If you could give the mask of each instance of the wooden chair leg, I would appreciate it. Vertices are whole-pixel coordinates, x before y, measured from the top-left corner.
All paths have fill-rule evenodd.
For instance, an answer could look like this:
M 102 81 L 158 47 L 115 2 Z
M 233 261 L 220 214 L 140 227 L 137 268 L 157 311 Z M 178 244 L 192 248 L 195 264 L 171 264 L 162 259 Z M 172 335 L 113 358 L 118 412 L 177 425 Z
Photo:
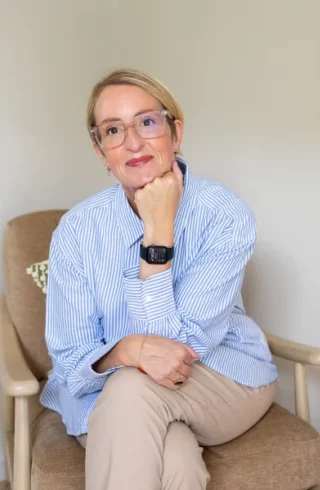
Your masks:
M 30 485 L 31 477 L 30 473 L 31 469 L 30 450 L 30 435 L 28 419 L 28 401 L 26 397 L 17 397 L 15 400 L 15 420 L 14 443 L 14 455 L 13 478 L 13 486 L 12 490 L 30 490 Z
M 4 451 L 5 463 L 5 479 L 12 484 L 13 480 L 13 445 L 14 419 L 14 399 L 3 392 L 1 393 L 2 411 L 2 431 Z
M 306 373 L 306 366 L 300 363 L 295 363 L 295 395 L 296 415 L 305 421 L 310 423 L 310 414 L 308 396 L 307 382 Z

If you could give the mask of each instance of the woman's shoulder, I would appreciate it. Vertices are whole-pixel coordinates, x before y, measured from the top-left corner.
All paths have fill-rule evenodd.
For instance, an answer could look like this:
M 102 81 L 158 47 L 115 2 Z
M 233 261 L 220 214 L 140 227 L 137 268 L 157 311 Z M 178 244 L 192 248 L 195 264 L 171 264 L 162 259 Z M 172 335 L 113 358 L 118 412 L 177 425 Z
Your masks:
M 88 234 L 90 229 L 94 227 L 94 223 L 102 216 L 105 218 L 108 214 L 114 200 L 119 185 L 117 184 L 85 199 L 74 206 L 62 216 L 58 226 L 53 234 L 53 241 L 58 242 L 61 244 L 75 240 Z
M 254 241 L 256 236 L 256 219 L 252 210 L 246 201 L 236 193 L 222 183 L 216 181 L 203 178 L 195 178 L 197 181 L 197 208 L 206 218 L 207 224 L 211 224 L 213 228 L 222 230 L 229 229 L 231 237 L 237 240 Z
M 246 201 L 235 192 L 220 182 L 203 178 L 197 178 L 198 184 L 198 202 L 208 210 L 212 210 L 216 213 L 224 213 L 225 215 L 234 219 L 242 219 L 246 217 L 250 217 L 254 220 L 254 213 Z
M 84 218 L 91 214 L 93 216 L 96 210 L 106 209 L 111 206 L 119 186 L 118 184 L 103 190 L 87 198 L 73 206 L 70 210 L 65 213 L 62 218 L 60 223 L 62 224 L 66 221 L 75 221 L 79 219 Z

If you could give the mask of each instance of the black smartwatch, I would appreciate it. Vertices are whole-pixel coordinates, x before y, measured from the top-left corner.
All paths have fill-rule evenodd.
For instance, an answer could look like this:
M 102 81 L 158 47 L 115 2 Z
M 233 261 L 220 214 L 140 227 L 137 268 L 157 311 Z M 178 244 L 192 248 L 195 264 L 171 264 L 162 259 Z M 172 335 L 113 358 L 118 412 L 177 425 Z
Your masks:
M 169 248 L 162 246 L 150 245 L 152 246 L 144 247 L 142 243 L 140 246 L 140 257 L 144 260 L 149 264 L 157 264 L 161 265 L 165 264 L 173 258 L 174 254 L 174 246 Z

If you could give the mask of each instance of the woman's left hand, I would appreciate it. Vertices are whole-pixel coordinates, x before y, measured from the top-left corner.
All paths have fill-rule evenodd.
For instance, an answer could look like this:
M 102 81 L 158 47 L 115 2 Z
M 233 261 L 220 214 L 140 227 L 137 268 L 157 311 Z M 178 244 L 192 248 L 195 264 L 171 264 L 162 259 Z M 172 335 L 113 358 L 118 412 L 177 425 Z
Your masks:
M 135 203 L 140 216 L 144 224 L 145 228 L 151 230 L 155 229 L 159 226 L 173 226 L 175 216 L 179 205 L 183 190 L 183 175 L 176 161 L 172 165 L 172 171 L 168 172 L 163 177 L 158 177 L 141 189 L 137 190 L 135 194 Z

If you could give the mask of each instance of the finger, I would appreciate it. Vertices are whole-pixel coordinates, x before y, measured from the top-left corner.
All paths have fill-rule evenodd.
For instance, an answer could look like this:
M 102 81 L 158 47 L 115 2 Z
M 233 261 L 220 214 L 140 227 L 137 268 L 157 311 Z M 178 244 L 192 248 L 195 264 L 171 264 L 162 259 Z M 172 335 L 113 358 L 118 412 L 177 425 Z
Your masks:
M 192 359 L 195 360 L 199 360 L 200 358 L 199 354 L 196 353 L 189 345 L 185 344 L 183 344 L 189 354 L 190 354 Z
M 187 365 L 191 365 L 191 364 L 194 360 L 194 359 L 191 353 L 188 349 L 185 349 L 180 358 L 180 360 L 184 362 Z
M 181 386 L 177 385 L 179 386 L 174 385 L 173 381 L 171 379 L 167 378 L 161 383 L 160 383 L 161 385 L 166 387 L 173 391 L 177 391 Z
M 139 189 L 135 192 L 134 197 L 134 202 L 136 203 L 140 201 L 143 197 L 144 194 L 143 189 Z
M 187 379 L 186 377 L 182 375 L 177 372 L 176 373 L 175 377 L 171 378 L 170 378 L 174 387 L 179 389 L 180 388 L 186 383 Z
M 167 370 L 166 374 L 166 378 L 173 380 L 179 379 L 181 377 L 186 378 L 190 377 L 191 373 L 191 361 L 189 364 L 188 360 L 186 363 L 184 360 L 180 359 L 178 363 L 174 364 L 176 365 L 170 369 Z
M 173 380 L 177 376 L 178 378 L 180 374 L 184 377 L 186 378 L 190 377 L 191 373 L 191 369 L 189 365 L 183 362 L 182 362 L 178 368 L 176 369 L 176 376 L 171 376 L 170 376 Z

